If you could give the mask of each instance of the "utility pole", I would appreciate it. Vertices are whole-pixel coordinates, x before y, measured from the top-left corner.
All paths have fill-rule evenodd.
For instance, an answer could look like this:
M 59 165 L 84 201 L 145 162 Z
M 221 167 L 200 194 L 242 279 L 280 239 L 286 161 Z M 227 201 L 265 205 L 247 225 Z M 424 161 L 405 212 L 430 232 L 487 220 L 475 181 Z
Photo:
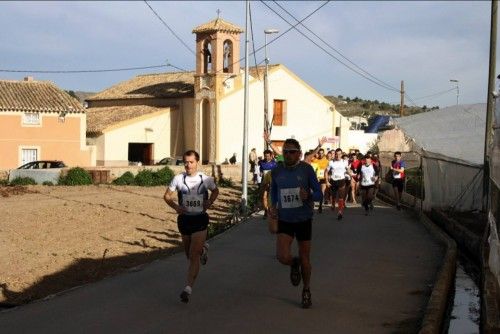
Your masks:
M 401 88 L 400 92 L 401 96 L 400 105 L 400 117 L 403 117 L 404 115 L 404 94 L 405 96 L 404 87 L 404 82 L 402 79 L 401 84 Z
M 459 87 L 458 85 L 459 81 L 455 79 L 450 79 L 450 82 L 454 82 L 456 85 L 456 104 L 458 107 L 459 101 Z
M 268 80 L 268 69 L 269 59 L 267 55 L 267 35 L 269 34 L 278 33 L 279 31 L 275 29 L 266 29 L 265 31 L 264 29 L 265 39 L 265 62 L 264 85 L 264 132 L 269 132 L 269 118 L 268 105 L 269 107 L 268 98 L 268 91 L 269 87 Z M 265 149 L 269 149 L 269 145 L 267 141 L 265 139 Z
M 489 192 L 490 184 L 489 153 L 488 151 L 492 137 L 492 130 L 493 96 L 493 92 L 495 89 L 495 74 L 496 50 L 497 28 L 497 0 L 491 0 L 491 17 L 490 40 L 489 78 L 488 79 L 487 102 L 487 109 L 485 127 L 484 161 L 483 178 L 483 211 L 488 212 L 489 208 Z
M 244 119 L 243 140 L 242 173 L 242 198 L 241 203 L 244 215 L 247 211 L 247 191 L 248 185 L 247 183 L 248 175 L 248 125 L 249 89 L 248 85 L 249 81 L 249 67 L 248 63 L 249 53 L 248 47 L 249 41 L 249 10 L 250 4 L 249 0 L 246 0 L 245 4 L 246 8 L 245 38 L 245 65 L 244 88 Z

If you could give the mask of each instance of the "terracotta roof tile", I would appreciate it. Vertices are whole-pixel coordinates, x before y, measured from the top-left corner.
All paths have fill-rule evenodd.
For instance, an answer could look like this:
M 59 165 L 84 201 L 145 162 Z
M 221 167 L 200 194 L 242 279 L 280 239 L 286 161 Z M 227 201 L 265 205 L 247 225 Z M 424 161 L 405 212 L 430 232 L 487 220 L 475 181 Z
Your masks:
M 238 26 L 234 24 L 227 22 L 220 18 L 218 18 L 206 23 L 201 25 L 193 29 L 192 33 L 197 33 L 217 31 L 221 31 L 235 33 L 240 33 L 244 32 L 244 30 Z
M 105 129 L 124 121 L 142 116 L 163 110 L 172 109 L 169 107 L 158 107 L 143 105 L 135 105 L 133 106 L 123 106 L 101 107 L 89 108 L 86 110 L 87 114 L 87 136 L 94 137 L 101 135 Z
M 0 111 L 42 112 L 59 112 L 64 111 L 68 113 L 83 113 L 85 110 L 78 100 L 77 100 L 50 82 L 46 81 L 22 81 L 0 80 Z
M 87 101 L 98 100 L 131 99 L 144 98 L 163 98 L 186 97 L 194 96 L 194 76 L 195 72 L 170 72 L 163 73 L 139 75 L 131 79 L 117 84 L 88 98 Z

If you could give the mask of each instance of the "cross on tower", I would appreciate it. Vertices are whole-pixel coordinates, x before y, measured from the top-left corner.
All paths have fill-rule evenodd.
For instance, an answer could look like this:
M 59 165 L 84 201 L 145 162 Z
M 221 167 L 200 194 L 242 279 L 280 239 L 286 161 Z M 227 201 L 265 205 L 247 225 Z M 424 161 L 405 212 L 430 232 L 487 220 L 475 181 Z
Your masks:
M 221 10 L 219 9 L 217 9 L 216 13 L 217 11 L 217 19 L 221 18 L 220 17 Z

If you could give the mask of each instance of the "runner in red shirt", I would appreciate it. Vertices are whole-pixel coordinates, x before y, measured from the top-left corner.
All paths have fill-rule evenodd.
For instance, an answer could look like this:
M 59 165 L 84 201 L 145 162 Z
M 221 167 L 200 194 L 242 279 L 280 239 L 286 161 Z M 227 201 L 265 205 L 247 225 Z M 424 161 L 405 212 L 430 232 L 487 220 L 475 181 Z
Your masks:
M 357 153 L 353 153 L 352 152 L 351 157 L 352 160 L 350 164 L 350 168 L 352 173 L 351 182 L 351 193 L 352 203 L 356 204 L 357 203 L 356 199 L 356 195 L 358 191 L 359 176 L 358 171 L 359 166 L 360 167 L 361 163 L 356 154 Z
M 404 161 L 402 159 L 401 152 L 395 152 L 394 159 L 391 163 L 391 170 L 393 173 L 393 181 L 392 183 L 397 203 L 397 209 L 401 211 L 401 207 L 400 203 L 405 182 L 405 175 L 404 171 L 406 166 Z

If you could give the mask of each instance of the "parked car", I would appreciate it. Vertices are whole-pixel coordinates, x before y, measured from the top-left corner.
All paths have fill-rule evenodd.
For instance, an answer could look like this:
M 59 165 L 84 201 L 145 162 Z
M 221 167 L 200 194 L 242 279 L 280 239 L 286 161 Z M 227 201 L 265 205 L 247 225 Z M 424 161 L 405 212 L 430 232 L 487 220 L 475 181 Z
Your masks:
M 67 167 L 64 163 L 64 162 L 56 160 L 44 160 L 40 161 L 33 161 L 25 164 L 17 168 L 18 169 L 41 169 L 58 168 L 62 168 Z
M 183 161 L 182 157 L 166 157 L 157 162 L 156 165 L 183 165 Z

